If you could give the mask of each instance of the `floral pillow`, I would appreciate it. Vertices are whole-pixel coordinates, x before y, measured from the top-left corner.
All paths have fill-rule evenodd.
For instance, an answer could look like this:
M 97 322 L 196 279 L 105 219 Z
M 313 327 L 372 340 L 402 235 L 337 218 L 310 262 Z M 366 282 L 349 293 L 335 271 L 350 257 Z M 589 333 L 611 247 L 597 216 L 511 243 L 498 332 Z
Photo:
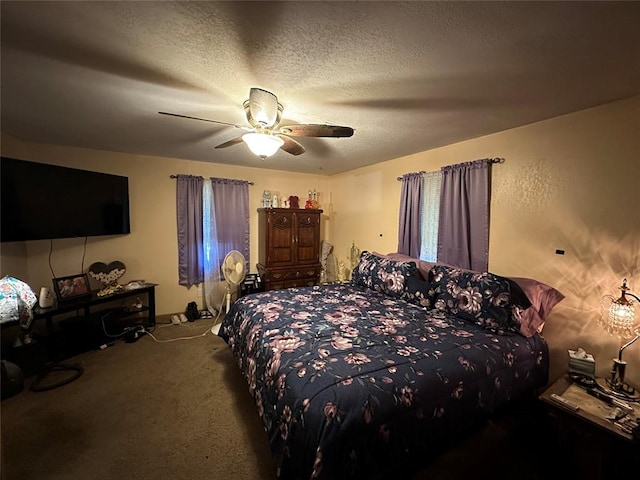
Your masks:
M 352 272 L 352 281 L 357 284 L 386 294 L 395 297 L 402 297 L 409 278 L 419 278 L 417 267 L 414 262 L 397 262 L 384 257 L 379 256 L 369 252 L 363 251 L 360 256 L 359 262 Z
M 433 267 L 434 281 L 437 285 L 436 292 L 435 308 L 473 322 L 495 333 L 508 335 L 520 332 L 520 323 L 514 312 L 514 308 L 525 308 L 531 304 L 518 306 L 513 300 L 511 290 L 512 282 L 507 279 L 488 272 L 475 272 L 442 265 L 437 265 Z
M 411 276 L 406 279 L 404 291 L 402 293 L 401 298 L 406 301 L 420 306 L 429 309 L 433 308 L 436 297 L 436 290 L 437 284 L 423 280 L 422 275 Z
M 419 258 L 411 257 L 408 255 L 395 252 L 383 255 L 392 260 L 399 261 L 408 262 L 412 261 L 416 263 L 419 272 L 421 276 L 424 280 L 431 281 L 431 271 L 435 263 L 424 261 Z

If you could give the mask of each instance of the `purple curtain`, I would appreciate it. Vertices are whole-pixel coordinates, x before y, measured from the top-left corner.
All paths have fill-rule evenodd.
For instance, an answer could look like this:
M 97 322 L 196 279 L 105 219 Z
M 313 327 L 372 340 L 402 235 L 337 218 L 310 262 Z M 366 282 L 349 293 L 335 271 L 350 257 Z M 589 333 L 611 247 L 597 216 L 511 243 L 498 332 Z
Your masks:
M 416 258 L 420 258 L 421 240 L 421 216 L 422 200 L 423 178 L 422 172 L 418 173 L 411 173 L 403 175 L 399 215 L 398 252 Z
M 482 160 L 442 167 L 442 182 L 438 239 L 438 262 L 445 263 L 476 271 L 488 271 L 490 184 L 491 160 Z
M 189 287 L 202 282 L 204 277 L 203 262 L 202 198 L 203 177 L 188 175 L 177 175 L 177 194 L 176 198 L 177 222 L 178 266 L 179 284 Z
M 211 178 L 213 194 L 213 201 L 215 212 L 215 219 L 217 230 L 218 249 L 221 259 L 232 250 L 238 250 L 244 255 L 247 265 L 247 271 L 249 271 L 250 259 L 249 202 L 248 181 L 219 178 Z

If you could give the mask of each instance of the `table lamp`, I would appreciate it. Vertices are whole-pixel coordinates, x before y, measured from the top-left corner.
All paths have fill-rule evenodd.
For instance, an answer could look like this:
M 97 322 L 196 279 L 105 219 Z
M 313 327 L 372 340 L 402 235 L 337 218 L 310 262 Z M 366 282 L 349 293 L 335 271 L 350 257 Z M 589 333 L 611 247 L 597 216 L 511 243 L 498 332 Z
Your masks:
M 624 350 L 640 338 L 640 325 L 636 324 L 635 306 L 640 303 L 640 297 L 630 292 L 625 278 L 621 287 L 621 294 L 619 298 L 606 294 L 601 300 L 601 312 L 599 324 L 610 334 L 619 337 L 621 342 L 627 342 L 620 347 L 617 359 L 613 359 L 613 365 L 610 378 L 607 379 L 607 384 L 613 393 L 624 397 L 635 398 L 639 397 L 638 393 L 635 388 L 625 382 L 626 363 L 622 358 Z
M 25 332 L 30 328 L 33 317 L 33 308 L 38 300 L 36 295 L 28 284 L 12 276 L 4 276 L 0 281 L 0 322 L 18 322 Z

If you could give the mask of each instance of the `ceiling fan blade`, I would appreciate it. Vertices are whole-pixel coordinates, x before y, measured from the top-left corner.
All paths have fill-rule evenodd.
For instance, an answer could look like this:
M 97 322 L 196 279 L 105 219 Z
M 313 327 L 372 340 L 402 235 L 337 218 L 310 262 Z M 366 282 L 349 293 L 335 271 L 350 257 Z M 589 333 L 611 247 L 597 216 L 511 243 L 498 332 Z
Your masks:
M 334 125 L 312 124 L 302 124 L 300 125 L 291 125 L 283 126 L 279 128 L 280 133 L 287 135 L 299 137 L 351 137 L 354 132 L 354 128 Z
M 276 95 L 272 93 L 256 87 L 250 89 L 249 106 L 249 114 L 258 124 L 264 128 L 274 126 L 278 117 L 279 104 Z
M 238 125 L 230 123 L 219 121 L 202 118 L 195 117 L 184 115 L 166 112 L 158 112 L 159 114 L 176 117 L 196 120 L 209 122 L 223 125 L 230 126 L 246 130 L 253 130 L 245 126 Z
M 228 141 L 222 143 L 214 147 L 217 149 L 220 148 L 224 148 L 232 146 L 242 142 L 243 141 L 242 136 L 238 136 Z
M 297 141 L 285 135 L 276 135 L 284 141 L 284 144 L 280 148 L 285 151 L 293 155 L 299 155 L 305 153 L 306 149 Z

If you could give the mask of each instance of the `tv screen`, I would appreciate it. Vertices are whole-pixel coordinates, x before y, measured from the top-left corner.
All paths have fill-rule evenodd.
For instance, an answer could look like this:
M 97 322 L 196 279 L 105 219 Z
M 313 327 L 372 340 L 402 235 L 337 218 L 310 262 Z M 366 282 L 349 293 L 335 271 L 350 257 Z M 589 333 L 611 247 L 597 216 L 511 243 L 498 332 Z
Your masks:
M 1 215 L 0 236 L 2 242 L 126 234 L 130 233 L 128 177 L 0 157 L 0 205 Z

